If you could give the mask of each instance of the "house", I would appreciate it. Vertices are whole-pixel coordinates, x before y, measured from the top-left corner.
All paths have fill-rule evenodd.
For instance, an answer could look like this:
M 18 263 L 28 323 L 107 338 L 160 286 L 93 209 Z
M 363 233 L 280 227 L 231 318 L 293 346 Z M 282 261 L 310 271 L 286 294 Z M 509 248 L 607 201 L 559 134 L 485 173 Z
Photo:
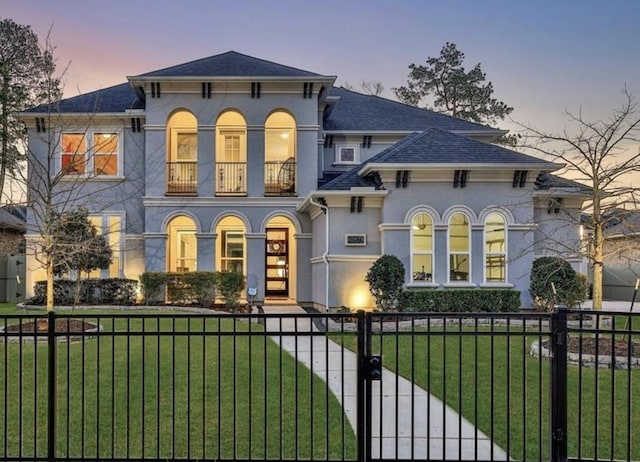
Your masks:
M 51 155 L 56 172 L 63 173 L 60 202 L 80 201 L 93 211 L 94 225 L 107 234 L 117 257 L 103 275 L 136 278 L 145 271 L 233 270 L 244 274 L 258 301 L 290 302 L 320 308 L 344 306 L 359 308 L 374 305 L 363 276 L 381 254 L 394 254 L 404 262 L 406 287 L 432 289 L 503 287 L 521 291 L 523 306 L 530 306 L 529 272 L 535 256 L 551 252 L 573 256 L 580 243 L 577 225 L 567 228 L 564 215 L 578 216 L 583 197 L 550 176 L 560 165 L 490 144 L 505 132 L 375 96 L 365 95 L 334 86 L 336 77 L 302 70 L 232 51 L 128 78 L 126 83 L 59 101 L 53 118 L 49 107 L 37 107 L 20 114 L 28 128 L 30 153 L 40 161 Z M 29 258 L 28 287 L 44 276 L 35 258 Z M 36 229 L 38 214 L 29 214 L 29 229 Z M 550 236 L 563 246 L 543 245 Z M 32 231 L 26 238 L 33 243 L 40 237 Z M 39 188 L 32 176 L 30 189 Z
M 24 207 L 6 206 L 0 207 L 0 302 L 16 302 L 22 295 L 22 284 L 25 279 L 24 253 L 25 249 L 25 212 Z

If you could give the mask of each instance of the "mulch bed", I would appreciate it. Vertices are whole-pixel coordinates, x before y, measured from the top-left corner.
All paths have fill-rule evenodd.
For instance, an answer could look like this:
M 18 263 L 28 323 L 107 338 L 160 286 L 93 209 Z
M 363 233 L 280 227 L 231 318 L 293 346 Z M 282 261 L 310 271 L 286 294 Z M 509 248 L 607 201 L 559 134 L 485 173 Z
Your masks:
M 615 349 L 614 356 L 620 356 L 624 357 L 628 356 L 628 350 L 629 344 L 627 338 L 618 338 L 612 341 L 611 336 L 599 337 L 597 343 L 595 337 L 581 337 L 570 336 L 567 344 L 568 352 L 577 354 L 581 352 L 583 354 L 603 356 L 612 356 L 612 349 Z M 640 357 L 640 342 L 631 342 L 632 348 L 631 357 Z M 551 348 L 549 341 L 545 341 L 542 345 L 546 348 Z
M 58 333 L 81 333 L 92 329 L 96 329 L 97 325 L 88 322 L 84 322 L 78 319 L 60 319 L 56 321 L 55 331 Z M 5 330 L 8 333 L 46 333 L 48 330 L 48 321 L 43 319 L 35 322 L 32 321 L 19 324 L 8 325 Z

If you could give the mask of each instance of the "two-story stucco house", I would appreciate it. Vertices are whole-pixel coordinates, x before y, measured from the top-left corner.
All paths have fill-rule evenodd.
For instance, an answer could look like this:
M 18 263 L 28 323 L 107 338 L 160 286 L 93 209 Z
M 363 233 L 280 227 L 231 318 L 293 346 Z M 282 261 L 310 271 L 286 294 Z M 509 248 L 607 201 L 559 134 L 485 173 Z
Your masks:
M 259 301 L 287 301 L 318 308 L 344 306 L 356 308 L 373 306 L 364 277 L 372 263 L 384 253 L 398 256 L 405 265 L 407 288 L 506 287 L 521 291 L 523 306 L 529 306 L 529 271 L 536 255 L 564 252 L 579 245 L 578 226 L 568 226 L 563 214 L 578 214 L 583 197 L 573 184 L 549 175 L 559 165 L 491 144 L 503 131 L 381 98 L 334 87 L 336 76 L 321 75 L 229 51 L 222 54 L 127 78 L 127 83 L 60 101 L 54 118 L 45 118 L 46 108 L 35 108 L 20 114 L 28 127 L 30 154 L 43 160 L 51 150 L 51 138 L 56 141 L 53 166 L 64 173 L 68 191 L 92 211 L 94 224 L 108 234 L 115 251 L 113 265 L 101 275 L 136 278 L 145 271 L 228 270 L 242 272 Z M 29 259 L 28 287 L 44 277 L 34 257 Z M 30 213 L 31 230 L 37 217 Z

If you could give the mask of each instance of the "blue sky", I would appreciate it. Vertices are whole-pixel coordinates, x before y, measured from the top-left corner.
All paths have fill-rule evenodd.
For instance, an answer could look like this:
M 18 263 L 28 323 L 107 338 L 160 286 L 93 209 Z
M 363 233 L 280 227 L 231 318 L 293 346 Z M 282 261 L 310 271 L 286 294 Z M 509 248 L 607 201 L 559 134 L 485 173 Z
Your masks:
M 515 108 L 512 117 L 517 121 L 550 130 L 562 130 L 566 119 L 562 112 L 582 109 L 587 118 L 606 118 L 622 101 L 620 90 L 625 85 L 640 98 L 640 0 L 590 0 L 543 1 L 497 0 L 474 1 L 450 0 L 385 0 L 311 2 L 302 0 L 262 1 L 236 0 L 225 2 L 214 0 L 113 0 L 99 2 L 91 0 L 0 0 L 0 17 L 30 25 L 42 39 L 52 27 L 51 40 L 56 45 L 59 68 L 71 63 L 66 76 L 65 93 L 69 96 L 127 81 L 125 77 L 232 50 L 319 73 L 338 76 L 337 82 L 356 84 L 363 80 L 381 81 L 386 86 L 385 97 L 393 98 L 391 88 L 405 84 L 409 63 L 422 63 L 430 56 L 437 56 L 445 41 L 454 42 L 465 55 L 468 68 L 479 62 L 494 85 L 496 96 Z M 514 128 L 507 122 L 502 128 Z

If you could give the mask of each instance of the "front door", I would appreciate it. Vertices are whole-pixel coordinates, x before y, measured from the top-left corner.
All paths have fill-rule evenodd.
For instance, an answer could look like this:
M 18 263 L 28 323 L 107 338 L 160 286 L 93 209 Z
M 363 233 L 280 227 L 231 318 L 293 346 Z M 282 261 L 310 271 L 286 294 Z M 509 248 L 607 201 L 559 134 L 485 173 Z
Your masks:
M 267 297 L 270 296 L 289 297 L 289 259 L 288 228 L 266 228 L 266 286 L 265 293 Z

